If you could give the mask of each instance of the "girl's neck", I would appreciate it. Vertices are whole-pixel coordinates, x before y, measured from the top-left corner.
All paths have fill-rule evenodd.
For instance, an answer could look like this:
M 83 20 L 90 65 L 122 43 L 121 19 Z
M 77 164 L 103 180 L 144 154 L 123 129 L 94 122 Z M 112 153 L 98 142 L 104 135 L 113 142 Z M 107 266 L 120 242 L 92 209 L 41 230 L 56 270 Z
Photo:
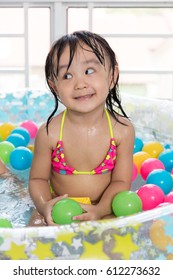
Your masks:
M 73 124 L 80 125 L 87 127 L 91 127 L 94 126 L 99 123 L 102 122 L 105 117 L 105 111 L 103 107 L 100 108 L 96 110 L 96 109 L 92 111 L 86 113 L 82 113 L 70 110 L 71 109 L 67 109 L 67 114 L 66 116 L 70 123 L 71 121 Z

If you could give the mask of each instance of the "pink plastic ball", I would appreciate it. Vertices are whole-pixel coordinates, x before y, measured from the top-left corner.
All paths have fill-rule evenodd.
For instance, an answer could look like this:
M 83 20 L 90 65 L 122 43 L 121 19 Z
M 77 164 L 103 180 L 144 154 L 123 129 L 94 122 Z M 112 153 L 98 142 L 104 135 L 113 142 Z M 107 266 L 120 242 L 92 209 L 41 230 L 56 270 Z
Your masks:
M 148 158 L 150 159 L 146 159 L 142 164 L 140 169 L 140 173 L 143 179 L 146 180 L 150 172 L 151 172 L 156 169 L 163 169 L 165 170 L 164 164 L 158 159 L 154 158 Z
M 132 180 L 133 182 L 136 178 L 138 174 L 138 169 L 136 165 L 137 164 L 133 164 L 132 176 Z
M 142 209 L 145 210 L 143 211 L 152 209 L 156 207 L 160 204 L 164 202 L 164 193 L 161 188 L 153 184 L 147 184 L 142 186 L 141 186 L 137 192 L 137 193 L 140 198 L 142 202 Z
M 30 120 L 27 120 L 23 122 L 20 126 L 26 129 L 27 129 L 30 134 L 31 139 L 32 138 L 35 138 L 38 130 L 38 128 L 35 122 L 34 122 Z
M 164 202 L 173 203 L 173 192 L 171 192 L 165 196 L 164 201 Z

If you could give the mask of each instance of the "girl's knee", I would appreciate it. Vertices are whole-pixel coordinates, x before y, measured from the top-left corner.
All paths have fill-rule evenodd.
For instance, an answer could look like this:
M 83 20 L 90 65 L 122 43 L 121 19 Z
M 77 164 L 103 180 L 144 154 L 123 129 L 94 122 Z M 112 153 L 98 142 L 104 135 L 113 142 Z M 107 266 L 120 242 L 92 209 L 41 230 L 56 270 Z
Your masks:
M 8 169 L 1 159 L 0 160 L 0 175 L 4 174 L 4 173 L 8 172 Z
M 31 215 L 30 221 L 29 222 L 27 226 L 28 227 L 36 227 L 36 226 L 38 227 L 43 226 L 47 226 L 47 225 L 43 217 L 43 216 L 40 215 L 36 209 L 34 209 Z

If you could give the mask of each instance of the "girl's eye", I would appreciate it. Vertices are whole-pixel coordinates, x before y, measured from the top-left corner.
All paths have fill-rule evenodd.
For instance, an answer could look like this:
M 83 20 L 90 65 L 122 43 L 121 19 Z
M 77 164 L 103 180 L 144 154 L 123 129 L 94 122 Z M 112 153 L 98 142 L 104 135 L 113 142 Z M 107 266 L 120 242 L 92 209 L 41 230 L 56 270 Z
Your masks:
M 87 75 L 94 73 L 94 69 L 90 68 L 86 70 L 85 73 Z
M 67 73 L 64 75 L 64 79 L 71 79 L 72 77 L 73 76 L 69 73 Z

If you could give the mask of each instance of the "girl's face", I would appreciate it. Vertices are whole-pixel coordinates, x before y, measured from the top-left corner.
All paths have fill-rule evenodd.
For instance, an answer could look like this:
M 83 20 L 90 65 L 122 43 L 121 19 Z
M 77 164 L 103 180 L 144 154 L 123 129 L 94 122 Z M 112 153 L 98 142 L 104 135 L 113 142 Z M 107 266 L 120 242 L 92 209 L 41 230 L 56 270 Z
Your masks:
M 112 72 L 110 69 L 110 65 L 109 61 L 107 57 L 105 59 L 105 65 L 102 65 L 96 56 L 88 46 L 84 45 L 82 49 L 80 46 L 78 46 L 72 62 L 69 68 L 67 70 L 70 55 L 69 46 L 66 47 L 60 59 L 59 66 L 59 72 L 57 78 L 54 82 L 50 81 L 50 85 L 54 89 L 62 103 L 69 109 L 74 110 L 80 112 L 88 112 L 94 109 L 99 106 L 104 106 L 109 91 L 113 86 L 112 81 L 116 80 L 119 71 L 115 69 L 114 75 L 112 78 Z

